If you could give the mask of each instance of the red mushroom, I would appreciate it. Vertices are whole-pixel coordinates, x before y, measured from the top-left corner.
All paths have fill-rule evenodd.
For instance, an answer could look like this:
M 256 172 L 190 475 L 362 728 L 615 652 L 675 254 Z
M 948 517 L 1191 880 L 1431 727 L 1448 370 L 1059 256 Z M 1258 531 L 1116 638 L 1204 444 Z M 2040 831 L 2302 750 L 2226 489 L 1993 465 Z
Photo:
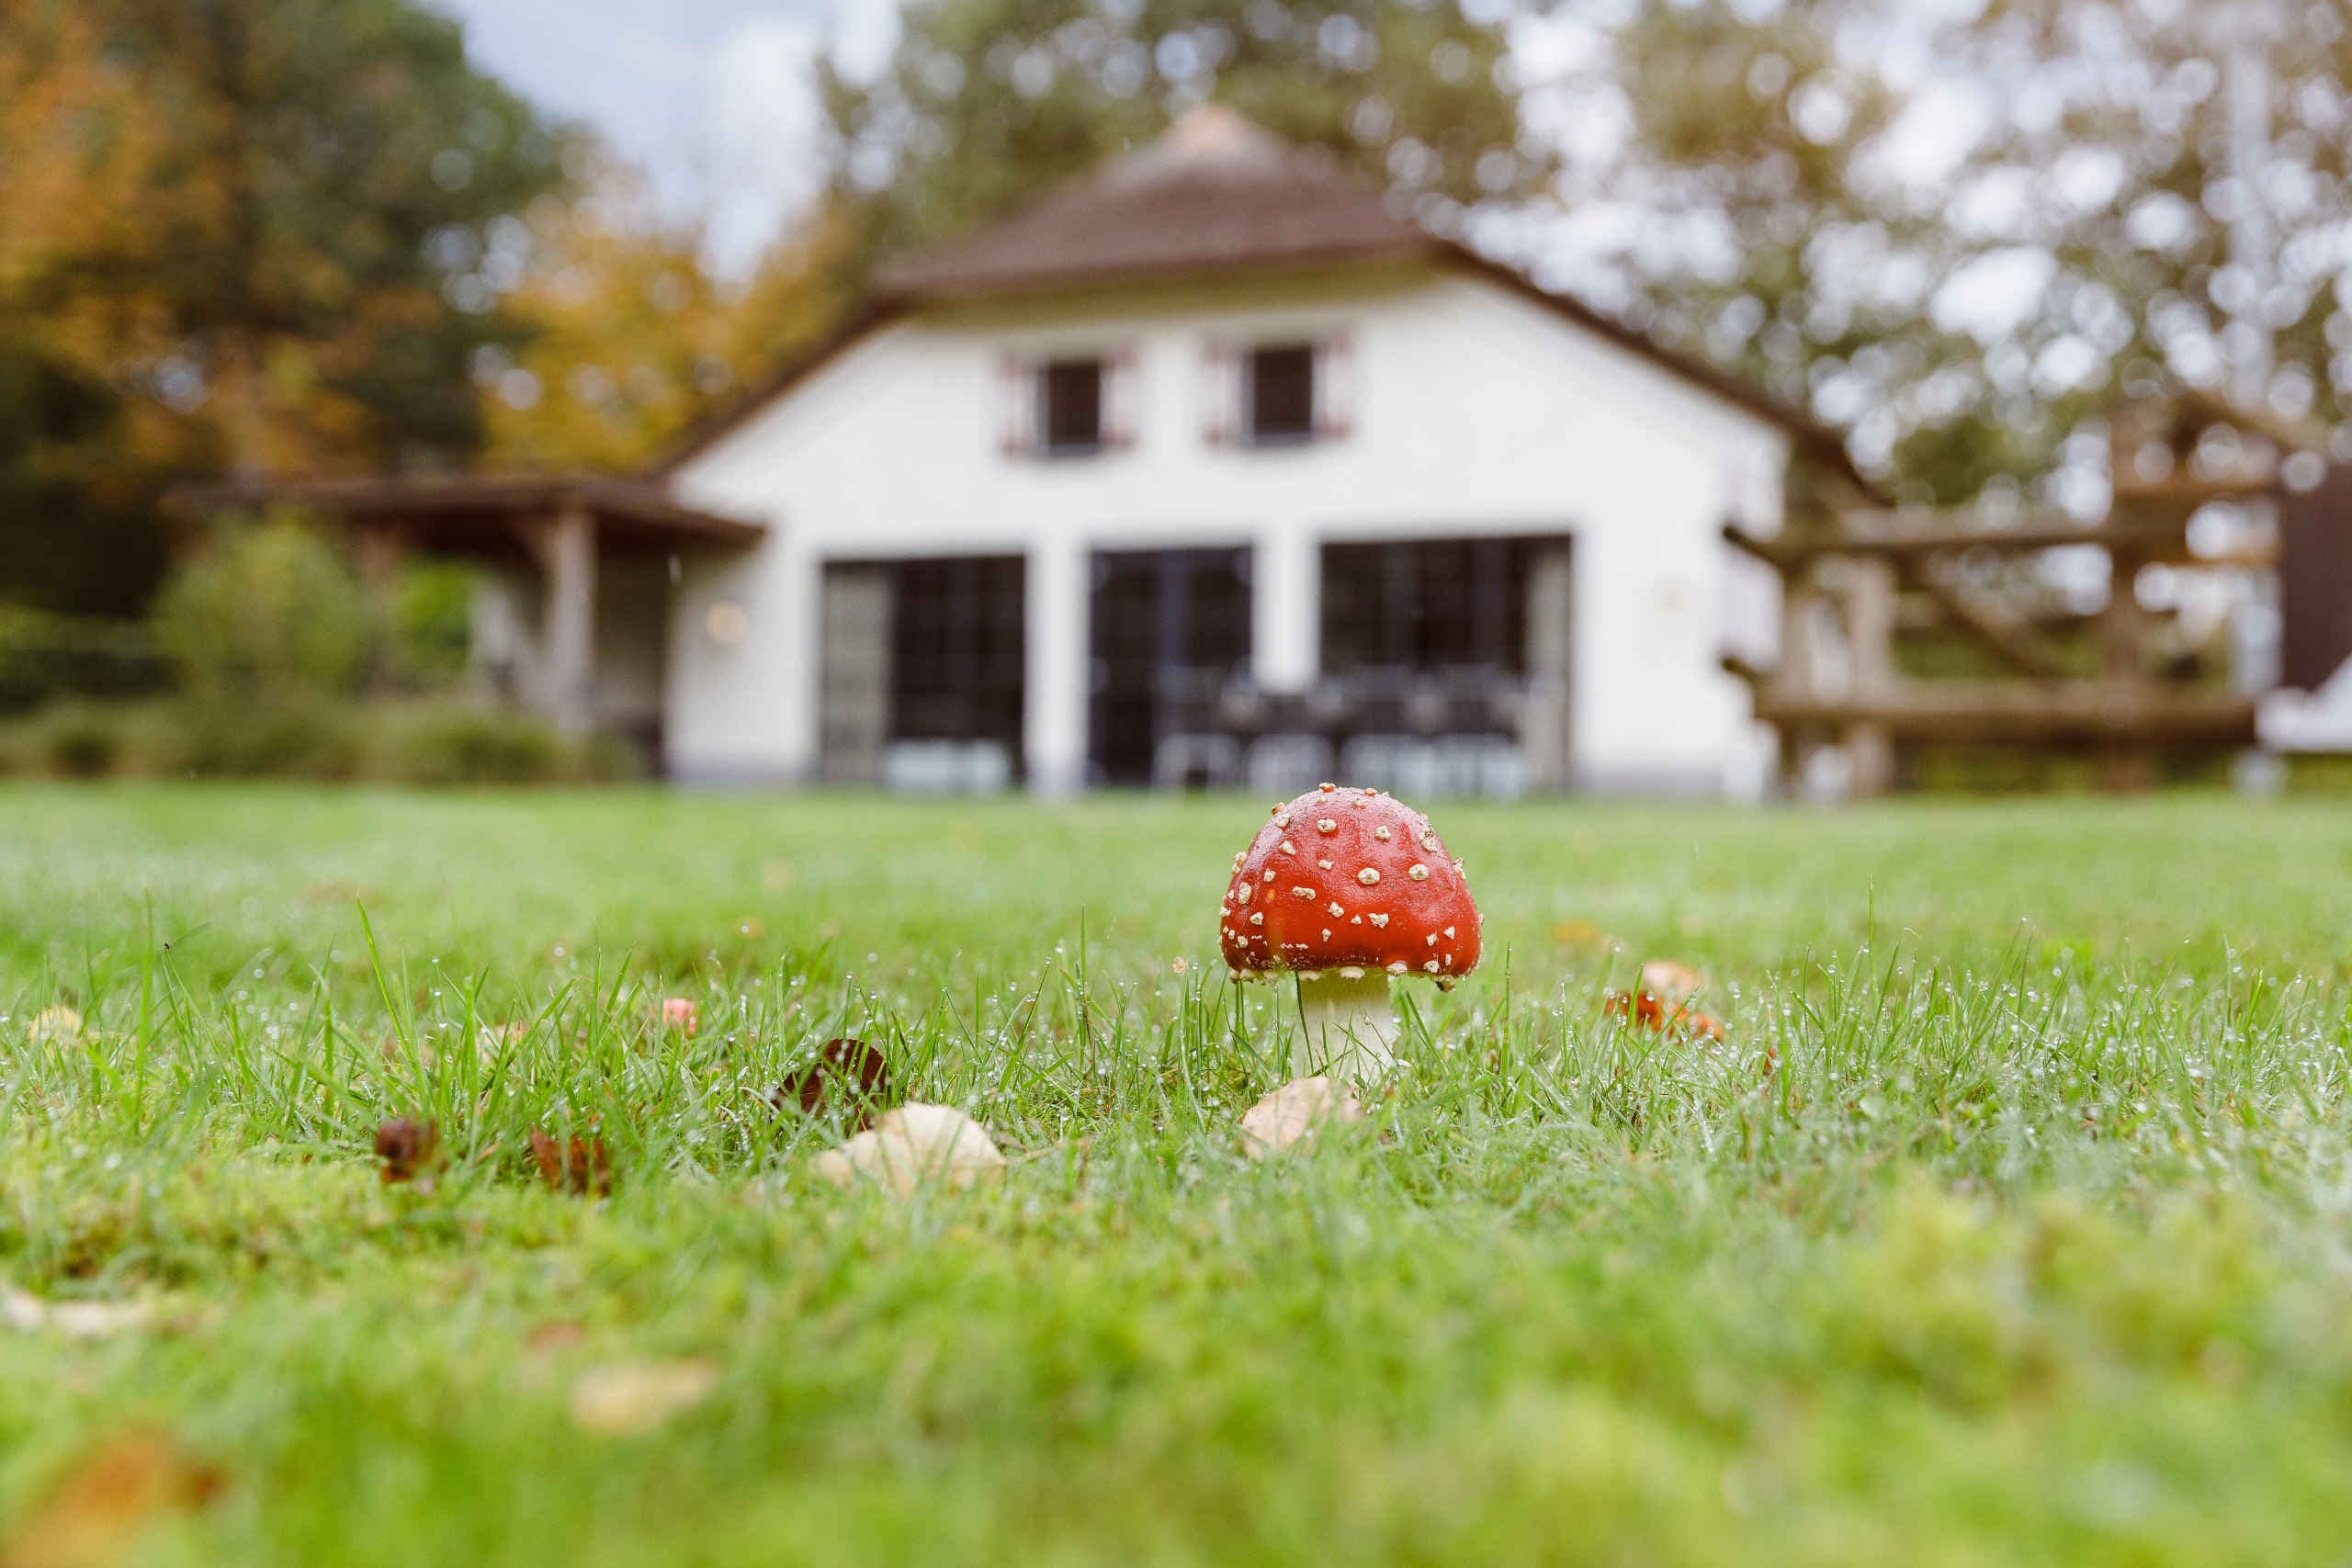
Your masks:
M 1235 979 L 1295 977 L 1297 1008 L 1292 1066 L 1299 1077 L 1333 1069 L 1363 1079 L 1389 1067 L 1397 1027 L 1389 992 L 1391 977 L 1429 977 L 1444 989 L 1476 966 L 1480 954 L 1480 918 L 1458 861 L 1450 856 L 1425 817 L 1374 789 L 1340 789 L 1328 784 L 1272 810 L 1270 820 L 1234 862 L 1233 874 L 1219 909 L 1223 953 Z

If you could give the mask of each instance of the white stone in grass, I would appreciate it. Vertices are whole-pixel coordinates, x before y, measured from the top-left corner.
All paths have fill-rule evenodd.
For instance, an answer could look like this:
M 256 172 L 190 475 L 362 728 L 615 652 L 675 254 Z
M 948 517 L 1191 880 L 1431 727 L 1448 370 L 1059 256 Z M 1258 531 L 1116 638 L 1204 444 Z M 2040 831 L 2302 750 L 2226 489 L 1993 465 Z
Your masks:
M 626 1436 L 649 1430 L 702 1402 L 717 1386 L 717 1370 L 710 1362 L 697 1359 L 628 1362 L 594 1369 L 582 1374 L 572 1386 L 570 1403 L 571 1416 L 581 1429 L 604 1436 Z
M 143 1302 L 48 1301 L 12 1288 L 0 1288 L 0 1324 L 22 1332 L 51 1330 L 72 1338 L 88 1339 L 105 1337 L 144 1326 L 153 1317 L 152 1304 Z
M 1318 1127 L 1328 1122 L 1351 1123 L 1363 1120 L 1363 1107 L 1353 1093 L 1341 1089 L 1328 1075 L 1300 1078 L 1280 1088 L 1250 1108 L 1241 1118 L 1245 1151 L 1252 1159 L 1263 1159 L 1275 1151 L 1313 1136 Z
M 911 1102 L 886 1113 L 872 1129 L 856 1134 L 839 1148 L 818 1155 L 812 1162 L 814 1174 L 843 1189 L 865 1178 L 903 1198 L 931 1180 L 960 1189 L 1000 1177 L 1008 1163 L 987 1132 L 962 1111 L 944 1106 Z

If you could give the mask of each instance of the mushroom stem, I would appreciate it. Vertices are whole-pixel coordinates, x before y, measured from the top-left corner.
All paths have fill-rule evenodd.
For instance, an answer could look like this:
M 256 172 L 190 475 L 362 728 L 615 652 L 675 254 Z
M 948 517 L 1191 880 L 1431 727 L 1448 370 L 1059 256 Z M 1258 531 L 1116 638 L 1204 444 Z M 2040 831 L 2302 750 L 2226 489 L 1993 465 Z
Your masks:
M 1392 1066 L 1397 1026 L 1386 974 L 1374 970 L 1351 976 L 1329 970 L 1319 975 L 1301 974 L 1296 978 L 1297 1015 L 1291 1043 L 1292 1068 L 1295 1077 L 1327 1073 L 1367 1083 L 1384 1075 Z

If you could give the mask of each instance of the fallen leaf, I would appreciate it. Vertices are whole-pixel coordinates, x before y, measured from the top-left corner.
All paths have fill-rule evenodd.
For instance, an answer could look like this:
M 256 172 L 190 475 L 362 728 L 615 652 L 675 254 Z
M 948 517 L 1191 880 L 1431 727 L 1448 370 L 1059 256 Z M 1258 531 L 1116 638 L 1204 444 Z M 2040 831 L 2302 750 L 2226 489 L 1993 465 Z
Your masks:
M 389 1185 L 421 1179 L 428 1187 L 440 1161 L 440 1135 L 437 1122 L 397 1117 L 383 1122 L 377 1133 L 373 1150 L 381 1162 L 380 1179 Z
M 898 1196 L 907 1196 L 932 1179 L 959 1189 L 1001 1176 L 1007 1161 L 984 1129 L 959 1110 L 942 1106 L 910 1102 L 885 1114 L 871 1130 L 857 1134 L 839 1148 L 818 1155 L 810 1164 L 815 1174 L 839 1187 L 852 1187 L 861 1177 L 873 1180 Z
M 874 1104 L 888 1095 L 889 1082 L 887 1062 L 878 1052 L 856 1039 L 836 1038 L 823 1045 L 816 1061 L 786 1081 L 770 1097 L 778 1109 L 795 1102 L 803 1113 L 813 1114 L 829 1108 L 828 1100 L 843 1100 L 865 1110 L 859 1124 L 862 1128 L 871 1122 Z
M 79 1012 L 71 1007 L 57 1005 L 41 1010 L 28 1022 L 28 1038 L 33 1045 L 71 1043 L 81 1037 L 85 1022 Z
M 1575 946 L 1589 945 L 1601 941 L 1601 933 L 1592 922 L 1580 919 L 1558 922 L 1553 928 L 1554 940 L 1563 945 Z
M 663 1028 L 675 1029 L 691 1039 L 698 1029 L 698 1006 L 692 998 L 674 997 L 662 1000 L 660 1011 L 661 1021 Z
M 537 1126 L 530 1133 L 530 1145 L 544 1179 L 555 1190 L 594 1196 L 607 1193 L 611 1190 L 612 1173 L 608 1149 L 600 1137 L 573 1136 L 561 1143 Z
M 101 1338 L 144 1326 L 153 1318 L 153 1304 L 146 1302 L 49 1301 L 12 1288 L 0 1288 L 0 1324 L 22 1332 L 53 1331 L 73 1338 Z
M 705 1400 L 717 1386 L 717 1368 L 699 1359 L 622 1363 L 593 1370 L 582 1375 L 572 1386 L 570 1405 L 572 1421 L 584 1430 L 603 1436 L 626 1436 L 650 1430 Z
M 7 1568 L 104 1568 L 123 1559 L 143 1530 L 164 1514 L 198 1508 L 216 1499 L 226 1483 L 221 1471 L 184 1452 L 166 1434 L 144 1428 L 120 1432 L 85 1453 L 28 1513 L 0 1555 Z
M 1357 1097 L 1327 1076 L 1314 1076 L 1288 1082 L 1252 1106 L 1241 1118 L 1244 1151 L 1253 1159 L 1262 1159 L 1272 1153 L 1311 1137 L 1322 1124 L 1360 1122 L 1364 1111 Z

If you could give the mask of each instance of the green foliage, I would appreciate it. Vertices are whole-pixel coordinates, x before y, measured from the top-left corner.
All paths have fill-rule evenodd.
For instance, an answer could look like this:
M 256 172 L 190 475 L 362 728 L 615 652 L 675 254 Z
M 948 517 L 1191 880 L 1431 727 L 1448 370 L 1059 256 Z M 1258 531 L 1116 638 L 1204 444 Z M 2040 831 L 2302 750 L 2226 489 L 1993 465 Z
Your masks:
M 21 711 L 62 695 L 130 695 L 159 690 L 170 681 L 171 666 L 156 648 L 151 628 L 142 623 L 91 616 L 69 615 L 0 604 L 0 713 Z
M 279 779 L 441 786 L 613 782 L 638 777 L 643 765 L 626 744 L 609 737 L 567 738 L 533 715 L 447 701 L 352 703 L 313 697 L 290 701 L 240 702 L 213 698 L 171 699 L 132 703 L 63 702 L 0 727 L 0 775 L 139 778 Z
M 127 614 L 142 605 L 164 563 L 154 503 L 167 483 L 231 468 L 279 472 L 368 464 L 463 461 L 485 435 L 469 368 L 476 352 L 518 339 L 493 285 L 515 261 L 519 225 L 499 222 L 565 186 L 558 129 L 467 60 L 458 23 L 415 0 L 91 0 L 63 7 L 37 2 L 0 6 L 0 596 Z
M 393 663 L 398 673 L 406 684 L 427 690 L 447 689 L 467 671 L 471 648 L 471 608 L 480 572 L 474 567 L 460 561 L 422 560 L 405 566 L 394 589 L 392 610 Z
M 316 530 L 283 514 L 256 525 L 224 528 L 207 551 L 177 568 L 164 588 L 154 615 L 156 641 L 177 664 L 187 690 L 208 701 L 285 701 L 350 693 L 367 670 L 374 643 L 368 600 L 343 554 Z
M 831 80 L 827 100 L 838 144 L 835 194 L 854 220 L 869 259 L 927 245 L 965 230 L 1155 135 L 1184 107 L 1209 97 L 1229 104 L 1292 141 L 1328 149 L 1376 186 L 1393 189 L 1441 225 L 1457 222 L 1470 206 L 1541 192 L 1555 166 L 1555 154 L 1521 131 L 1517 89 L 1499 67 L 1508 41 L 1500 17 L 1476 19 L 1455 0 L 1348 0 L 1306 7 L 1276 0 L 1148 0 L 1114 8 L 1075 0 L 923 0 L 902 9 L 903 32 L 888 73 L 870 88 Z

